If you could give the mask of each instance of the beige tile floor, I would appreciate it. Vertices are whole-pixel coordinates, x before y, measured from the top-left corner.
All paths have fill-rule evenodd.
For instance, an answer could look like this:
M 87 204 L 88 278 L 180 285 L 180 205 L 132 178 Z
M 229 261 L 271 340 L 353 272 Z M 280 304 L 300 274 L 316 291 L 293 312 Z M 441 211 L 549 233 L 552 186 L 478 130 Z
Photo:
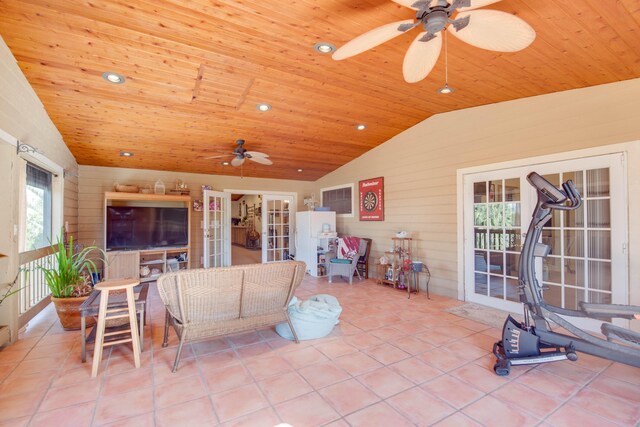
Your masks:
M 106 354 L 98 378 L 90 379 L 91 359 L 81 364 L 79 333 L 62 331 L 51 306 L 31 323 L 18 342 L 0 351 L 0 426 L 273 426 L 283 422 L 293 426 L 409 426 L 413 425 L 466 426 L 632 426 L 640 423 L 640 370 L 582 355 L 579 361 L 514 368 L 509 378 L 497 377 L 492 370 L 494 360 L 489 350 L 501 331 L 448 313 L 443 310 L 461 302 L 440 297 L 427 300 L 424 293 L 407 300 L 405 293 L 376 285 L 371 280 L 328 284 L 325 279 L 306 278 L 297 295 L 302 298 L 323 292 L 337 296 L 344 309 L 340 324 L 328 338 L 295 344 L 279 338 L 272 328 L 218 339 L 187 346 L 177 374 L 170 373 L 177 341 L 172 331 L 171 348 L 161 348 L 164 311 L 156 292 L 149 293 L 150 315 L 140 369 L 134 369 L 129 347 L 119 346 Z

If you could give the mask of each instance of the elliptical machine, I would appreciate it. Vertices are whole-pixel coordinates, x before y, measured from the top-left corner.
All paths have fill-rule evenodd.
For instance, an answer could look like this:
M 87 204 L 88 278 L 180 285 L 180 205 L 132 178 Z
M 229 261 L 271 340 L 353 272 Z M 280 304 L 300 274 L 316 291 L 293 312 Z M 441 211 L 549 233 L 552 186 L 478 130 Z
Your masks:
M 507 376 L 512 365 L 536 364 L 564 360 L 576 361 L 578 357 L 576 352 L 581 352 L 640 368 L 640 333 L 629 330 L 609 323 L 611 318 L 619 318 L 632 319 L 640 314 L 640 306 L 579 303 L 579 310 L 566 309 L 550 305 L 544 301 L 541 284 L 535 279 L 535 257 L 546 257 L 550 252 L 549 246 L 538 242 L 544 225 L 551 219 L 553 210 L 576 210 L 583 204 L 581 198 L 571 179 L 562 184 L 563 190 L 558 189 L 537 173 L 533 172 L 527 176 L 527 180 L 537 191 L 537 202 L 521 252 L 519 263 L 519 283 L 520 299 L 524 306 L 524 322 L 520 323 L 512 317 L 508 316 L 503 327 L 502 339 L 494 344 L 493 352 L 497 359 L 494 368 L 496 375 Z M 559 315 L 575 317 L 586 317 L 603 320 L 601 331 L 606 340 L 594 336 L 576 327 Z M 575 336 L 566 335 L 554 332 L 549 328 L 549 320 L 555 323 Z

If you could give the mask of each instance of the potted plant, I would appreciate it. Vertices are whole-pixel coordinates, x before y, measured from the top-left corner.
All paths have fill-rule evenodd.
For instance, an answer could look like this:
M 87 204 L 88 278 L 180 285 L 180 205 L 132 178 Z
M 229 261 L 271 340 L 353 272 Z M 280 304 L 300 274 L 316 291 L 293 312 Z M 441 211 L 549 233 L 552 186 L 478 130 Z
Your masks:
M 94 260 L 89 257 L 94 252 L 105 253 L 96 246 L 88 246 L 81 249 L 74 248 L 73 237 L 69 238 L 69 244 L 65 246 L 62 231 L 58 238 L 58 243 L 51 246 L 55 253 L 55 261 L 49 267 L 39 267 L 44 273 L 46 282 L 51 292 L 51 297 L 64 330 L 75 330 L 80 329 L 80 316 L 79 307 L 87 298 L 93 289 L 91 285 L 91 273 L 98 273 Z M 90 326 L 96 321 L 92 318 L 87 318 L 87 326 Z

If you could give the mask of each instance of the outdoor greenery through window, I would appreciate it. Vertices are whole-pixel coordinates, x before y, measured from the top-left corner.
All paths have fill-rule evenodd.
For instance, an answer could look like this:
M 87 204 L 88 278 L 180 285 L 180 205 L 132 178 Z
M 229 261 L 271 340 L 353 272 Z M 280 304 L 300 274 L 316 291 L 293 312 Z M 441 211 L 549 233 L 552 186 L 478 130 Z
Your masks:
M 26 178 L 26 192 L 25 196 L 26 205 L 25 209 L 26 221 L 26 232 L 25 251 L 29 251 L 48 246 L 52 239 L 52 174 L 30 163 L 27 163 Z

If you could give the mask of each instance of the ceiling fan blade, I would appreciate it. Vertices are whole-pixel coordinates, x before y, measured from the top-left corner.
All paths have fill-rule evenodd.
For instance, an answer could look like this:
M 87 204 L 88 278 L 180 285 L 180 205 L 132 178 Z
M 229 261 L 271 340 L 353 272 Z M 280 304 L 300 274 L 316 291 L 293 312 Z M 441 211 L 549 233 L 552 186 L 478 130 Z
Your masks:
M 523 49 L 527 47 L 535 40 L 536 34 L 534 29 L 522 19 L 508 13 L 492 10 L 472 10 L 474 11 L 462 12 L 457 15 L 456 19 L 470 18 L 469 24 L 465 27 L 458 31 L 451 25 L 446 29 L 455 37 L 473 46 L 493 51 L 506 52 L 515 52 Z
M 411 6 L 415 3 L 416 3 L 417 0 L 392 0 L 396 3 L 402 6 L 415 10 L 417 9 Z
M 258 163 L 266 165 L 272 165 L 273 163 L 271 160 L 265 157 L 256 156 L 258 157 L 254 157 L 248 158 L 251 160 Z
M 406 53 L 403 64 L 403 75 L 406 82 L 413 83 L 418 82 L 426 77 L 432 70 L 439 56 L 442 44 L 442 37 L 439 33 L 434 35 L 434 37 L 427 42 L 420 41 L 427 34 L 424 32 L 419 34 L 410 46 Z
M 403 24 L 413 24 L 414 21 L 410 19 L 391 23 L 381 26 L 358 36 L 335 51 L 331 57 L 335 60 L 342 60 L 356 55 L 390 40 L 395 37 L 404 33 L 403 31 L 399 31 L 398 27 Z
M 500 1 L 502 0 L 470 0 L 470 4 L 472 4 L 468 7 L 464 7 L 458 8 L 458 11 L 462 12 L 463 11 L 467 11 L 477 9 Z
M 260 157 L 267 158 L 270 156 L 266 154 L 261 152 L 251 151 L 246 151 L 245 154 L 250 156 L 253 157 Z
M 216 155 L 203 158 L 206 159 L 210 159 L 221 158 L 228 157 L 231 155 L 229 154 L 225 154 L 223 155 Z
M 235 157 L 231 162 L 231 165 L 236 167 L 240 166 L 244 163 L 245 159 L 243 158 L 239 158 Z

